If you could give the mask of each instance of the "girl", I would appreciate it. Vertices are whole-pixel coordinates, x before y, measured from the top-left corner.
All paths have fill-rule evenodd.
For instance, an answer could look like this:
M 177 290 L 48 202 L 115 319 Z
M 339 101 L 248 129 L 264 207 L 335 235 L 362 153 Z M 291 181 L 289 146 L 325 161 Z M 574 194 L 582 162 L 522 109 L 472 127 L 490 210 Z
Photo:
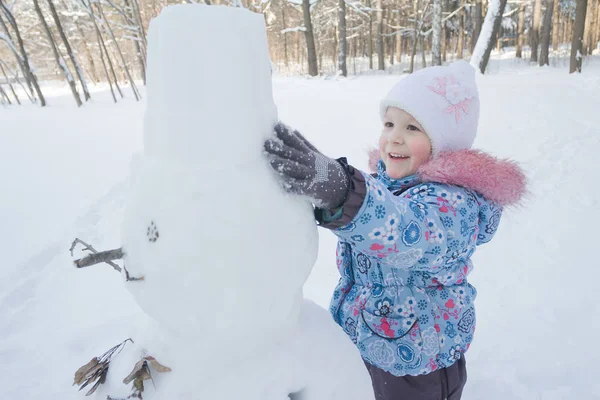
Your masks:
M 380 111 L 383 124 L 378 150 L 371 154 L 372 175 L 356 170 L 343 159 L 334 160 L 322 154 L 297 132 L 279 123 L 275 128 L 277 138 L 266 141 L 265 147 L 271 165 L 279 174 L 287 192 L 309 197 L 315 206 L 315 214 L 318 224 L 338 235 L 337 264 L 341 277 L 334 292 L 330 310 L 334 319 L 357 346 L 370 374 L 377 400 L 419 400 L 460 399 L 466 380 L 465 353 L 472 342 L 475 329 L 475 288 L 467 282 L 467 277 L 473 267 L 471 257 L 477 246 L 489 242 L 497 230 L 503 207 L 517 203 L 525 191 L 525 177 L 513 162 L 499 160 L 479 151 L 470 150 L 476 135 L 479 113 L 479 102 L 474 70 L 467 62 L 459 61 L 447 67 L 426 68 L 399 81 L 381 102 Z

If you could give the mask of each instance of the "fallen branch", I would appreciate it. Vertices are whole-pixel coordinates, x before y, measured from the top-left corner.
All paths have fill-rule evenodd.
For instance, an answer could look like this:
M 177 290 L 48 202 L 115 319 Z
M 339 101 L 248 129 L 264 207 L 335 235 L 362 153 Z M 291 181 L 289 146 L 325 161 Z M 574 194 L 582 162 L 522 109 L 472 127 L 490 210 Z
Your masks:
M 124 258 L 125 253 L 122 248 L 99 252 L 91 245 L 85 242 L 80 239 L 76 238 L 73 242 L 70 249 L 71 256 L 73 256 L 73 251 L 78 243 L 84 246 L 83 250 L 93 253 L 80 259 L 74 260 L 74 263 L 77 268 L 83 268 L 101 263 L 103 262 L 108 264 L 113 267 L 116 271 L 120 272 L 124 271 L 126 279 L 126 281 L 137 281 L 144 280 L 144 277 L 133 277 L 129 275 L 129 273 L 125 267 L 122 268 L 112 261 Z
M 80 239 L 76 238 L 73 242 L 70 249 L 71 256 L 73 256 L 73 251 L 78 243 L 84 246 L 84 251 L 89 251 L 93 253 L 93 254 L 80 259 L 73 261 L 77 268 L 81 268 L 93 265 L 104 262 L 112 266 L 116 270 L 120 272 L 122 271 L 121 267 L 114 263 L 112 260 L 119 259 L 123 258 L 123 253 L 121 249 L 116 249 L 120 251 L 120 257 L 109 258 L 103 253 L 109 253 L 114 252 L 117 250 L 112 250 L 108 252 L 104 252 L 100 253 L 90 245 Z M 91 259 L 92 261 L 88 261 Z
M 97 264 L 103 262 L 109 263 L 111 261 L 115 260 L 122 259 L 124 254 L 121 247 L 117 249 L 111 250 L 93 253 L 83 258 L 73 261 L 77 268 L 83 268 Z M 114 269 L 120 270 L 120 267 L 114 263 Z

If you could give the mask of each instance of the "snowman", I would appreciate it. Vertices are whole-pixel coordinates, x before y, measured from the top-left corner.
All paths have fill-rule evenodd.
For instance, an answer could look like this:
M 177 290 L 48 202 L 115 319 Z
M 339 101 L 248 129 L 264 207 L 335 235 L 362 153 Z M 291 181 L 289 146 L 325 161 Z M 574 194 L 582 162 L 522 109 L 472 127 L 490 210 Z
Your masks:
M 144 126 L 144 151 L 132 163 L 131 186 L 123 224 L 123 246 L 128 274 L 144 279 L 124 283 L 142 310 L 132 322 L 132 343 L 125 343 L 112 357 L 104 383 L 95 393 L 100 398 L 188 399 L 325 400 L 367 400 L 373 398 L 368 374 L 356 349 L 324 309 L 303 298 L 302 288 L 317 258 L 318 236 L 310 203 L 284 193 L 262 153 L 264 141 L 271 136 L 278 114 L 272 97 L 271 71 L 263 16 L 240 8 L 196 5 L 179 5 L 167 7 L 150 25 L 148 41 L 148 92 Z M 137 368 L 138 379 L 146 383 L 142 389 L 123 384 L 132 380 Z

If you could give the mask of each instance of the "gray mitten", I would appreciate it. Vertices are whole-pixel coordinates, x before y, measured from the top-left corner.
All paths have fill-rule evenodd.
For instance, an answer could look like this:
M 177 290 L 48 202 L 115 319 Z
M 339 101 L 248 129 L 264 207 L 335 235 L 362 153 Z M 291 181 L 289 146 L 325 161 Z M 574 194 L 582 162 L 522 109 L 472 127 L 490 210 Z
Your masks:
M 281 176 L 285 190 L 291 193 L 307 196 L 316 207 L 327 209 L 331 209 L 341 206 L 345 201 L 349 191 L 350 181 L 346 169 L 339 161 L 329 158 L 321 153 L 297 131 L 280 122 L 275 127 L 275 132 L 277 139 L 268 139 L 264 145 L 270 164 Z

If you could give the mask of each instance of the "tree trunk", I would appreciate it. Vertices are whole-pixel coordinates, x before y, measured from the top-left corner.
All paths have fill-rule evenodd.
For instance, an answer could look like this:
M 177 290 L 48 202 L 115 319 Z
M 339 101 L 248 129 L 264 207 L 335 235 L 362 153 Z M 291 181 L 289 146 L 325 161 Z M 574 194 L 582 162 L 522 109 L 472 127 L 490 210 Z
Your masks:
M 47 0 L 48 5 L 52 16 L 54 20 L 55 24 L 66 50 L 68 56 L 74 68 L 84 94 L 85 101 L 90 100 L 90 94 L 79 63 L 65 34 L 60 20 L 55 7 L 52 0 Z
M 432 66 L 440 66 L 442 61 L 441 58 L 442 25 L 442 0 L 433 0 L 433 10 L 432 33 Z
M 587 2 L 586 17 L 584 27 L 583 41 L 582 48 L 581 52 L 583 56 L 590 54 L 590 48 L 591 48 L 589 32 L 590 32 L 590 28 L 592 17 L 593 0 L 588 0 Z
M 133 17 L 137 23 L 138 33 L 138 38 L 142 42 L 136 42 L 136 48 L 140 52 L 141 58 L 140 65 L 142 69 L 143 79 L 144 85 L 146 85 L 146 73 L 147 51 L 147 45 L 146 36 L 142 19 L 140 8 L 137 0 L 125 0 L 125 2 L 131 9 L 131 13 Z M 205 0 L 206 4 L 210 5 L 210 0 Z
M 93 57 L 88 44 L 85 39 L 84 32 L 77 20 L 74 20 L 79 33 L 82 36 L 82 40 L 87 59 L 88 59 L 88 63 L 91 70 L 91 77 L 96 84 L 100 81 L 97 74 L 96 67 Z
M 39 18 L 41 24 L 45 32 L 50 46 L 53 53 L 58 66 L 62 70 L 65 77 L 69 85 L 72 92 L 74 98 L 79 108 L 82 104 L 82 102 L 76 87 L 75 82 L 71 73 L 63 58 L 60 54 L 56 46 L 54 39 L 41 10 L 38 0 L 33 0 L 35 10 Z
M 420 42 L 421 52 L 421 66 L 422 68 L 426 68 L 427 67 L 426 60 L 425 52 L 426 52 L 425 40 L 425 36 L 421 34 L 420 38 L 421 38 Z
M 420 4 L 420 0 L 413 0 L 413 4 L 414 8 L 413 10 L 414 14 L 414 28 L 412 45 L 411 58 L 409 72 L 411 75 L 414 71 L 414 60 L 416 55 L 417 45 L 419 38 L 419 24 L 418 13 Z
M 535 0 L 533 15 L 533 19 L 531 37 L 531 55 L 530 59 L 533 63 L 538 61 L 538 51 L 540 36 L 541 13 L 542 5 L 542 0 Z
M 285 6 L 288 2 L 284 2 L 281 7 L 282 19 L 282 29 L 284 32 L 283 36 L 284 54 L 284 62 L 286 67 L 288 67 L 289 63 L 288 56 L 288 43 L 287 38 L 288 34 L 284 31 L 287 29 L 286 18 L 285 10 Z
M 446 62 L 447 60 L 448 37 L 446 25 L 447 24 L 443 23 L 442 28 L 442 47 L 441 51 L 442 53 L 441 58 L 442 56 L 442 62 Z
M 473 53 L 481 31 L 483 22 L 483 7 L 482 0 L 476 0 L 475 5 L 474 11 L 475 15 L 474 16 L 475 24 L 472 37 L 471 44 L 471 52 Z
M 4 90 L 0 84 L 0 97 L 1 103 L 3 106 L 6 101 L 10 106 L 12 103 L 10 99 Z
M 463 7 L 459 12 L 458 16 L 459 22 L 458 32 L 457 47 L 457 56 L 458 60 L 463 58 L 464 48 L 464 37 L 465 37 L 464 33 L 465 29 L 464 25 L 465 19 L 465 11 Z M 460 5 L 458 6 L 462 6 L 462 0 Z
M 546 11 L 544 15 L 543 28 L 541 39 L 541 46 L 539 62 L 539 66 L 549 65 L 549 50 L 552 27 L 552 19 L 554 8 L 554 2 L 559 0 L 546 0 Z
M 40 101 L 42 107 L 46 106 L 46 102 L 38 82 L 37 78 L 29 61 L 29 58 L 24 46 L 24 43 L 15 19 L 10 10 L 6 6 L 3 1 L 0 1 L 0 8 L 5 14 L 15 34 L 20 54 L 15 52 L 15 56 L 24 76 L 28 87 L 33 96 L 34 90 Z M 9 32 L 0 15 L 0 24 L 2 25 L 10 39 Z
M 598 2 L 596 6 L 596 24 L 594 40 L 594 45 L 597 46 L 599 41 L 600 41 L 600 2 Z
M 524 34 L 525 8 L 526 6 L 524 2 L 519 6 L 518 23 L 517 27 L 516 48 L 516 58 L 522 58 L 522 51 L 524 40 Z
M 377 42 L 378 64 L 378 70 L 385 70 L 384 48 L 383 37 L 383 0 L 377 0 Z
M 339 46 L 338 48 L 339 36 L 337 26 L 334 25 L 332 28 L 332 49 L 331 53 L 332 61 L 332 65 L 334 69 L 334 72 L 337 72 L 338 63 L 339 57 L 339 50 L 338 52 Z M 321 53 L 320 56 L 322 55 Z
M 78 32 L 81 37 L 81 41 L 83 45 L 83 47 L 91 72 L 91 74 L 88 70 L 88 74 L 94 83 L 98 83 L 99 79 L 97 73 L 96 68 L 86 37 L 84 30 L 79 22 L 79 18 L 73 18 L 73 22 Z M 69 4 L 66 0 L 61 0 L 63 5 L 67 11 L 71 12 L 73 11 Z
M 387 32 L 388 46 L 389 64 L 392 65 L 394 64 L 395 54 L 395 39 L 396 35 L 390 34 L 392 33 Z M 394 15 L 392 12 L 392 8 L 390 5 L 387 9 L 388 21 L 390 21 L 390 23 L 396 23 L 398 26 L 399 24 L 400 23 L 394 20 Z M 388 30 L 390 29 L 386 29 L 386 31 Z
M 108 63 L 114 80 L 114 84 L 122 99 L 124 97 L 122 92 L 118 84 L 118 80 L 109 54 L 107 50 L 99 28 L 96 22 L 96 18 L 93 10 L 93 6 L 90 1 L 89 5 L 84 4 L 86 7 L 91 20 L 94 27 L 99 48 L 100 56 L 105 73 L 111 92 L 114 101 L 116 104 L 117 100 L 113 88 L 110 77 L 109 72 L 106 65 L 108 61 Z M 106 56 L 107 60 L 104 59 L 104 53 Z
M 346 64 L 347 54 L 346 26 L 346 15 L 345 0 L 339 0 L 338 3 L 338 64 L 338 70 L 343 76 L 347 76 L 347 68 Z
M 303 0 L 302 4 L 304 21 L 305 29 L 305 36 L 307 49 L 307 53 L 309 72 L 309 76 L 317 76 L 318 74 L 317 57 L 312 25 L 310 11 L 310 5 L 309 0 Z
M 131 85 L 136 101 L 139 101 L 140 96 L 134 81 L 131 75 L 125 59 L 113 31 L 104 14 L 103 9 L 101 3 L 97 4 L 102 20 L 102 24 L 103 26 L 109 34 L 117 51 L 121 59 L 124 71 Z
M 373 39 L 372 30 L 373 32 L 372 25 L 373 25 L 372 20 L 372 13 L 369 13 L 368 35 L 368 39 L 367 37 L 368 43 L 367 48 L 369 60 L 369 69 L 372 70 L 373 68 Z M 371 1 L 369 0 L 367 1 L 368 7 L 371 7 Z
M 471 65 L 474 67 L 479 68 L 482 74 L 485 73 L 491 52 L 499 32 L 507 0 L 492 0 L 489 5 L 484 24 L 482 27 L 482 33 L 479 38 L 475 47 L 471 60 Z
M 126 9 L 125 10 L 127 17 L 131 24 L 135 24 L 137 29 L 136 36 L 135 38 L 132 38 L 136 51 L 137 59 L 144 85 L 146 85 L 146 65 L 145 42 L 145 38 L 143 34 L 143 28 L 141 25 L 141 20 L 138 16 L 138 11 L 134 3 L 129 0 L 125 0 Z
M 575 19 L 573 26 L 573 32 L 571 48 L 570 65 L 570 73 L 578 72 L 581 73 L 582 67 L 582 48 L 587 6 L 587 0 L 577 0 L 576 4 Z
M 559 28 L 560 24 L 559 19 L 560 18 L 559 5 L 560 4 L 559 0 L 554 0 L 553 5 L 553 17 L 552 40 L 552 50 L 556 53 L 559 49 Z
M 597 22 L 597 17 L 596 8 L 600 7 L 600 6 L 596 0 L 588 0 L 588 10 L 586 19 L 589 23 L 588 30 L 585 31 L 585 35 L 588 39 L 587 54 L 592 54 L 594 49 L 597 47 L 597 43 L 595 39 L 595 34 Z
M 400 30 L 398 30 L 396 34 L 396 61 L 401 64 L 402 54 L 402 44 L 403 38 L 400 32 Z M 400 18 L 399 16 L 398 20 L 399 26 L 400 24 Z
M 16 101 L 20 106 L 21 104 L 20 100 L 9 78 L 6 73 L 4 68 L 1 62 L 0 63 L 0 69 L 2 72 L 13 95 Z
M 297 32 L 295 33 L 296 39 L 296 65 L 300 65 L 301 63 L 301 48 L 300 44 L 301 40 L 301 36 L 299 32 Z
M 600 41 L 600 2 L 597 2 L 596 9 L 596 25 L 594 37 L 594 46 L 597 46 L 599 41 Z

